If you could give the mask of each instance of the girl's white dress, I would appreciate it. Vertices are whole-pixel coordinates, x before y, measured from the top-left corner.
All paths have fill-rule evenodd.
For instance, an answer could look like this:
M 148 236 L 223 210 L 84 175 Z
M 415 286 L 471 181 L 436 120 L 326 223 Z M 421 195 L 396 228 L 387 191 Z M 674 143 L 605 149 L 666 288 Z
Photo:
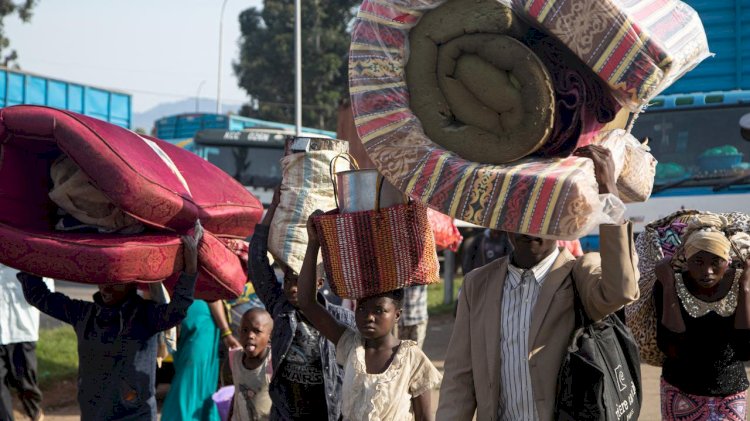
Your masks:
M 338 363 L 344 367 L 343 388 L 341 413 L 345 421 L 365 420 L 374 421 L 390 421 L 413 420 L 412 398 L 431 391 L 440 384 L 442 376 L 414 341 L 403 340 L 389 367 L 383 373 L 371 374 L 366 373 L 365 352 L 359 332 L 348 328 L 338 341 L 336 350 Z

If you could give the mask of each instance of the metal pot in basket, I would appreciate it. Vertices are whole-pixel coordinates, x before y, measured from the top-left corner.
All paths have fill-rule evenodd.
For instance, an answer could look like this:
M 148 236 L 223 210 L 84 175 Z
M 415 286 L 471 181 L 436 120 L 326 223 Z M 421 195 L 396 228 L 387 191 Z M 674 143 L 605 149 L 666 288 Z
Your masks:
M 331 165 L 332 180 L 334 181 L 334 191 L 340 213 L 347 213 L 374 210 L 407 203 L 409 198 L 396 188 L 374 169 L 359 169 L 355 160 L 347 154 L 341 154 L 332 160 Z M 333 174 L 333 169 L 337 158 L 343 158 L 349 160 L 354 170 L 344 171 Z

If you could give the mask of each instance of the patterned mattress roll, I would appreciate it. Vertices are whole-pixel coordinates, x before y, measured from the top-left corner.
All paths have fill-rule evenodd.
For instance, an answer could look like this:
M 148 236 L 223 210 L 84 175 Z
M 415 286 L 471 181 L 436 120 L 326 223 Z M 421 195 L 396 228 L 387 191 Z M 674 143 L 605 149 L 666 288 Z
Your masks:
M 549 138 L 554 122 L 555 100 L 551 77 L 544 65 L 534 53 L 519 40 L 524 36 L 526 29 L 508 7 L 494 1 L 452 0 L 424 15 L 416 27 L 409 34 L 410 56 L 406 69 L 406 80 L 411 97 L 410 107 L 419 118 L 428 136 L 436 143 L 471 161 L 499 164 L 514 161 L 537 151 Z

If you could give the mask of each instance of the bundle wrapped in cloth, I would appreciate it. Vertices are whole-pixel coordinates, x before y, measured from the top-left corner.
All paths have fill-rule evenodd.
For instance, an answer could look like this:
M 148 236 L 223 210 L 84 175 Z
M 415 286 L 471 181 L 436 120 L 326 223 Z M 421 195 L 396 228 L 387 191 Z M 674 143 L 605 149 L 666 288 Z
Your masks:
M 569 157 L 575 149 L 593 142 L 627 103 L 598 71 L 545 26 L 534 20 L 519 1 L 467 0 L 408 0 L 396 3 L 368 0 L 362 4 L 352 35 L 349 73 L 353 112 L 357 129 L 369 156 L 381 171 L 398 189 L 445 214 L 487 227 L 559 239 L 573 239 L 586 234 L 598 223 L 610 221 L 621 208 L 611 197 L 600 197 L 589 159 Z M 653 180 L 646 172 L 636 191 L 624 195 L 627 200 L 646 200 Z M 654 164 L 646 149 L 630 155 L 629 168 L 644 168 Z M 662 12 L 666 19 L 676 19 L 670 8 L 685 10 L 678 1 L 667 1 Z M 675 56 L 688 57 L 675 37 L 669 37 Z M 694 12 L 690 20 L 699 24 L 685 29 L 706 37 Z M 650 43 L 638 50 L 638 57 L 649 57 Z M 693 60 L 680 60 L 696 65 L 706 54 L 696 54 Z M 590 18 L 613 24 L 605 15 Z M 625 62 L 617 72 L 629 69 Z
M 269 234 L 269 250 L 277 261 L 287 266 L 296 273 L 300 272 L 304 258 L 308 240 L 306 224 L 309 217 L 316 209 L 331 209 L 336 207 L 331 177 L 334 172 L 350 170 L 349 161 L 335 158 L 339 155 L 348 151 L 348 143 L 343 140 L 319 138 L 299 138 L 309 145 L 306 151 L 293 152 L 282 158 L 282 178 L 280 202 L 274 215 Z M 290 139 L 289 148 L 294 140 Z
M 653 188 L 653 183 L 656 173 L 657 160 L 650 154 L 648 145 L 641 143 L 625 130 L 617 129 L 616 130 L 599 132 L 592 143 L 601 145 L 608 148 L 612 152 L 612 156 L 615 166 L 615 177 L 621 200 L 625 202 L 644 202 L 649 198 Z
M 188 233 L 199 219 L 206 230 L 199 251 L 199 274 L 195 297 L 209 300 L 235 297 L 241 293 L 246 282 L 247 243 L 243 240 L 251 234 L 262 213 L 262 205 L 243 186 L 212 164 L 185 150 L 157 139 L 145 137 L 109 123 L 70 112 L 40 106 L 15 106 L 0 110 L 0 238 L 0 263 L 41 276 L 94 284 L 165 281 L 167 287 L 173 286 L 183 265 L 180 234 Z M 69 216 L 85 226 L 63 231 Z

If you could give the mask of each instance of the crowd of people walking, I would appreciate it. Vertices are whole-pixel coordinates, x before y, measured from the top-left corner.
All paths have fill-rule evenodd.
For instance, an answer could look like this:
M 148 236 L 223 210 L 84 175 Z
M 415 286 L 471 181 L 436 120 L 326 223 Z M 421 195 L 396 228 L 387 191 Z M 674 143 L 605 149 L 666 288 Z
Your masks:
M 3 275 L 3 311 L 8 311 L 1 328 L 2 419 L 12 419 L 11 388 L 15 388 L 26 413 L 35 420 L 43 419 L 34 352 L 39 310 L 75 327 L 79 348 L 79 401 L 82 419 L 156 419 L 154 374 L 159 333 L 179 325 L 177 349 L 173 356 L 175 375 L 161 410 L 161 419 L 188 420 L 339 419 L 437 420 L 547 420 L 560 419 L 559 379 L 556 375 L 567 361 L 570 341 L 579 325 L 575 309 L 579 301 L 588 320 L 600 321 L 640 298 L 638 261 L 630 222 L 600 225 L 601 251 L 576 257 L 558 241 L 511 233 L 481 233 L 464 252 L 465 280 L 460 294 L 453 333 L 447 351 L 443 376 L 421 350 L 427 330 L 426 288 L 422 285 L 357 299 L 354 312 L 328 301 L 319 291 L 327 279 L 317 258 L 321 243 L 310 216 L 307 248 L 299 274 L 287 266 L 273 267 L 268 257 L 268 233 L 280 199 L 278 189 L 263 220 L 257 225 L 250 242 L 249 285 L 257 295 L 231 327 L 224 304 L 192 299 L 203 228 L 198 224 L 193 235 L 183 236 L 184 268 L 169 303 L 158 304 L 140 297 L 134 284 L 101 285 L 92 302 L 74 300 L 50 290 L 50 282 L 21 271 L 17 281 Z M 657 343 L 665 357 L 661 382 L 662 417 L 666 420 L 744 420 L 748 381 L 743 362 L 750 359 L 750 278 L 745 261 L 730 265 L 737 247 L 722 230 L 722 218 L 702 213 L 689 221 L 679 252 L 658 262 L 653 294 L 658 322 Z M 612 175 L 612 158 L 605 149 L 593 146 L 584 151 L 594 162 L 601 193 L 618 194 Z M 234 391 L 227 414 L 220 412 L 212 397 L 219 385 L 220 359 L 229 366 L 229 382 Z M 441 395 L 436 409 L 430 391 L 439 387 Z

